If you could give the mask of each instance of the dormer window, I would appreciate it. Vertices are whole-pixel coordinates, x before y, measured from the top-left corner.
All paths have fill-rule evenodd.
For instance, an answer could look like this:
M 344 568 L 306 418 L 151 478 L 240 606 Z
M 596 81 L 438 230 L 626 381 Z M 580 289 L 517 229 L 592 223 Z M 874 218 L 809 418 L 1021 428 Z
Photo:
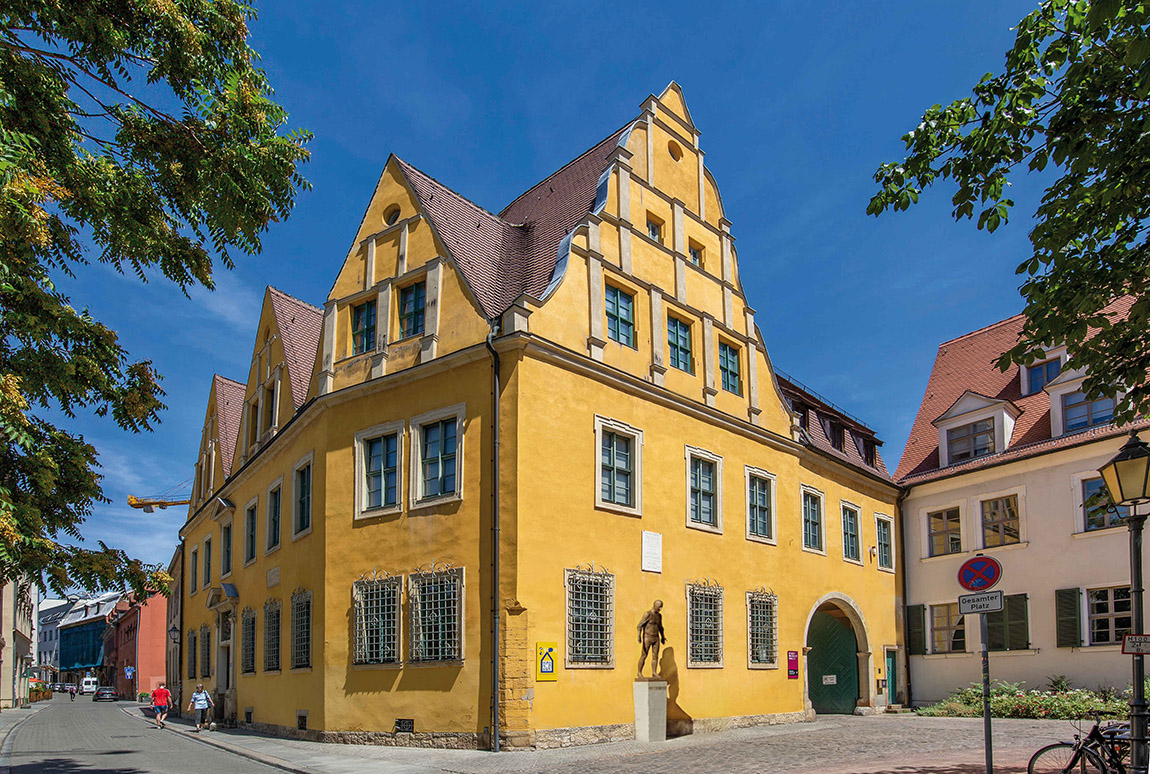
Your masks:
M 993 454 L 995 450 L 994 433 L 994 420 L 992 418 L 961 426 L 947 431 L 947 456 L 949 464 Z
M 874 441 L 870 439 L 864 439 L 863 444 L 863 456 L 865 463 L 869 466 L 874 467 L 876 463 L 876 445 Z
M 1062 396 L 1063 419 L 1065 432 L 1073 432 L 1113 422 L 1114 404 L 1113 398 L 1105 398 L 1089 401 L 1081 391 Z
M 1061 358 L 1055 358 L 1028 367 L 1027 371 L 1028 381 L 1028 390 L 1026 394 L 1034 394 L 1040 391 L 1061 373 Z
M 829 439 L 833 448 L 839 451 L 843 451 L 845 438 L 845 431 L 843 425 L 832 421 L 829 426 Z

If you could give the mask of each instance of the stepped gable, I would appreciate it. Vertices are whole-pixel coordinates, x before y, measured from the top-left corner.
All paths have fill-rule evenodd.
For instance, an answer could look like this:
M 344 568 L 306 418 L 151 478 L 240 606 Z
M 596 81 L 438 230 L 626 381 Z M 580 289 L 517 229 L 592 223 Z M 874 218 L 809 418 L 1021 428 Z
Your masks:
M 1017 343 L 1026 317 L 1019 314 L 941 344 L 917 415 L 895 476 L 895 481 L 902 485 L 974 470 L 1013 459 L 1031 456 L 1121 433 L 1127 430 L 1111 424 L 1055 438 L 1051 438 L 1050 397 L 1044 390 L 1025 396 L 1021 395 L 1020 368 L 1014 364 L 1004 373 L 995 365 L 998 358 Z M 932 423 L 949 409 L 968 390 L 993 399 L 1010 401 L 1020 410 L 1007 449 L 998 453 L 939 469 L 938 430 Z M 1134 301 L 1131 297 L 1123 297 L 1113 302 L 1106 310 L 1109 315 L 1125 317 Z
M 807 422 L 806 435 L 813 446 L 830 456 L 879 476 L 888 481 L 892 480 L 879 450 L 881 443 L 872 430 L 830 404 L 826 400 L 776 371 L 775 375 L 780 389 L 792 406 L 797 402 L 809 408 L 815 415 Z M 842 451 L 834 448 L 821 421 L 823 417 L 832 418 L 841 423 L 847 432 Z M 860 444 L 864 438 L 875 442 L 875 465 L 869 465 L 865 460 Z
M 245 385 L 217 374 L 213 378 L 213 385 L 215 392 L 217 424 L 216 430 L 224 476 L 230 476 L 242 418 L 245 390 Z
M 311 381 L 316 355 L 322 332 L 323 313 L 321 309 L 269 286 L 269 291 L 287 366 L 289 387 L 295 409 L 299 409 L 305 401 Z
M 397 157 L 396 161 L 405 176 L 436 234 L 472 290 L 486 318 L 496 319 L 524 292 L 538 299 L 543 296 L 555 271 L 560 242 L 592 209 L 599 177 L 607 165 L 607 160 L 624 131 L 619 130 L 518 197 L 498 216 L 480 207 L 425 173 Z

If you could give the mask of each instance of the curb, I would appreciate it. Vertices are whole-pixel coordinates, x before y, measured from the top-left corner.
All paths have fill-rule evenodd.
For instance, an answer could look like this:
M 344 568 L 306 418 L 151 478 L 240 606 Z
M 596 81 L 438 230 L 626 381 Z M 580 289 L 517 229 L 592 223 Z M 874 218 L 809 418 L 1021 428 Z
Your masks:
M 44 709 L 44 704 L 40 702 L 40 706 L 33 705 L 34 709 L 29 706 L 30 712 L 7 728 L 0 739 L 0 774 L 11 774 L 10 760 L 11 748 L 14 741 L 13 732 L 23 723 Z
M 223 750 L 241 757 L 245 758 L 295 774 L 320 774 L 315 771 L 279 758 L 254 751 L 244 747 L 208 737 L 211 732 L 200 734 L 185 730 L 177 726 L 165 725 L 166 729 L 184 736 L 194 741 Z M 130 717 L 144 722 L 150 725 L 155 725 L 152 721 L 141 713 L 122 707 L 118 708 Z M 10 773 L 0 766 L 0 774 L 10 774 Z

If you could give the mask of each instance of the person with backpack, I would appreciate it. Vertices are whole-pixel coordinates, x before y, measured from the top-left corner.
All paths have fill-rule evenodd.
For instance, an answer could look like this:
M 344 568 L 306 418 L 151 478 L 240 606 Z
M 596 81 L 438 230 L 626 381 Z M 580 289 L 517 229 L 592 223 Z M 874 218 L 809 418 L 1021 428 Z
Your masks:
M 198 683 L 191 697 L 188 708 L 189 711 L 195 710 L 196 724 L 195 732 L 199 732 L 203 726 L 209 725 L 209 709 L 214 707 L 214 703 L 209 692 L 205 690 L 202 683 Z
M 171 694 L 165 686 L 165 683 L 161 681 L 156 689 L 152 692 L 151 696 L 157 728 L 164 728 L 166 718 L 171 702 Z

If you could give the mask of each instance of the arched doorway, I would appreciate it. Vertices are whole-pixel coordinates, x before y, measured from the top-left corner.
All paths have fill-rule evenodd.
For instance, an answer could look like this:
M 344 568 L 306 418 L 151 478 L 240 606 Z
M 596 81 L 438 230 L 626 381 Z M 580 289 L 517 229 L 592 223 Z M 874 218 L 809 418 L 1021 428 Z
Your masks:
M 808 618 L 806 630 L 806 690 L 808 707 L 821 714 L 855 714 L 862 707 L 874 707 L 874 698 L 871 689 L 871 670 L 869 640 L 861 612 L 853 600 L 841 594 L 829 594 L 816 602 Z

